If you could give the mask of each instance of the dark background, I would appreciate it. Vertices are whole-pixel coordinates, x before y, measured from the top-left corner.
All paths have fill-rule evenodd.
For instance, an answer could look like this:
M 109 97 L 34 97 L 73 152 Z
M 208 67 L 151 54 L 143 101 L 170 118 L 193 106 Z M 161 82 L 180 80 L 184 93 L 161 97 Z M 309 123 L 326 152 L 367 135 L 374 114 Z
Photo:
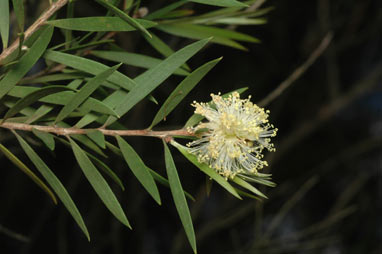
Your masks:
M 171 147 L 184 189 L 195 196 L 196 201 L 189 203 L 194 223 L 199 253 L 306 253 L 345 254 L 382 253 L 381 189 L 382 159 L 382 97 L 381 60 L 382 2 L 375 0 L 327 0 L 305 1 L 301 0 L 281 1 L 275 0 L 265 2 L 264 7 L 274 6 L 274 10 L 267 14 L 268 24 L 261 26 L 241 27 L 237 30 L 261 38 L 262 44 L 243 44 L 250 50 L 246 52 L 211 44 L 188 62 L 194 68 L 223 55 L 223 60 L 207 75 L 158 129 L 175 129 L 181 127 L 193 112 L 191 101 L 210 101 L 209 93 L 224 93 L 246 86 L 250 87 L 244 96 L 252 95 L 252 101 L 258 102 L 272 91 L 312 54 L 329 30 L 333 32 L 333 40 L 323 55 L 279 97 L 266 107 L 271 110 L 270 121 L 280 130 L 274 140 L 277 152 L 266 155 L 276 188 L 261 188 L 270 199 L 261 203 L 250 199 L 239 201 L 214 184 L 210 196 L 206 195 L 206 180 L 204 175 Z M 92 239 L 90 244 L 62 205 L 54 206 L 40 189 L 1 155 L 0 216 L 0 253 L 7 253 L 111 253 L 192 253 L 175 209 L 169 189 L 160 186 L 162 206 L 157 205 L 136 180 L 122 160 L 111 154 L 107 162 L 119 175 L 127 189 L 123 192 L 111 183 L 133 227 L 131 231 L 118 222 L 107 210 L 93 191 L 76 164 L 71 151 L 59 144 L 54 154 L 41 147 L 39 153 L 67 187 L 84 218 Z M 149 138 L 128 138 L 130 142 L 148 166 L 165 175 L 162 144 L 160 140 Z M 147 128 L 159 107 L 146 101 L 139 104 L 123 119 L 125 125 L 132 129 Z M 116 35 L 117 44 L 127 50 L 159 57 L 141 37 L 129 34 Z M 103 10 L 89 1 L 78 1 L 75 16 L 102 15 Z M 153 93 L 161 104 L 181 79 L 173 76 Z M 1 131 L 1 141 L 21 158 L 25 158 L 10 134 Z M 176 50 L 191 42 L 186 39 L 176 38 L 156 32 Z M 37 1 L 27 1 L 28 18 L 31 23 L 38 13 Z M 156 10 L 168 1 L 142 1 L 142 5 Z M 140 73 L 142 69 L 124 68 L 125 72 L 132 77 Z M 201 13 L 213 8 L 197 4 L 196 10 Z M 59 43 L 62 37 L 57 31 L 53 43 Z

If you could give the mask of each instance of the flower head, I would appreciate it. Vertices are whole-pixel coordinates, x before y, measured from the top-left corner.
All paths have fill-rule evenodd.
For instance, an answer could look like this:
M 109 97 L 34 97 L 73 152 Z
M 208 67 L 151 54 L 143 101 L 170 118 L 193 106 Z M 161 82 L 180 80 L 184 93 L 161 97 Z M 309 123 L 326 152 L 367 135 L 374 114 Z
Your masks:
M 195 112 L 205 117 L 209 121 L 200 123 L 195 127 L 189 130 L 195 133 L 200 132 L 202 137 L 186 145 L 189 147 L 189 152 L 196 155 L 199 161 L 207 164 L 223 176 L 232 178 L 238 174 L 257 174 L 257 171 L 267 165 L 267 162 L 262 160 L 263 157 L 262 152 L 264 148 L 270 151 L 275 151 L 273 144 L 270 143 L 270 138 L 275 136 L 277 130 L 268 121 L 268 115 L 269 111 L 266 111 L 250 101 L 250 97 L 247 99 L 240 99 L 239 93 L 235 92 L 225 98 L 218 95 L 210 94 L 214 104 L 193 102 L 192 106 L 196 107 Z

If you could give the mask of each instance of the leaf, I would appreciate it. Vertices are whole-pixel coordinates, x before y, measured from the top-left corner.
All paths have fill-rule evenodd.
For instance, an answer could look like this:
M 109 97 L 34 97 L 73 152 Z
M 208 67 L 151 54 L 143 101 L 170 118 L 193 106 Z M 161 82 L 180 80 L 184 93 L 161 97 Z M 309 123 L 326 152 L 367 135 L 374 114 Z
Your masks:
M 54 51 L 49 50 L 44 54 L 44 58 L 51 61 L 63 64 L 78 70 L 95 75 L 97 75 L 106 70 L 110 68 L 110 67 L 92 60 L 77 56 L 65 53 Z M 135 85 L 136 87 L 136 82 L 131 79 L 125 75 L 117 71 L 115 71 L 107 80 L 114 83 L 123 88 L 127 90 L 131 90 Z
M 200 163 L 196 157 L 196 156 L 190 153 L 181 145 L 174 141 L 170 143 L 177 148 L 185 157 L 203 172 L 211 178 L 213 179 L 220 185 L 233 195 L 239 199 L 241 199 L 241 198 L 233 187 L 229 184 L 227 180 L 225 179 L 214 170 L 204 163 Z
M 268 199 L 265 195 L 256 188 L 239 177 L 236 176 L 231 180 L 240 186 L 250 191 L 256 195 L 257 195 L 263 198 Z
M 4 146 L 0 143 L 0 151 L 17 167 L 24 173 L 29 177 L 44 191 L 45 191 L 55 204 L 57 204 L 57 200 L 54 194 L 46 184 L 37 176 L 22 162 L 10 151 Z
M 262 199 L 257 196 L 246 192 L 239 189 L 240 188 L 235 188 L 235 189 L 239 195 L 246 197 L 248 197 L 256 200 L 261 202 L 262 201 L 264 200 Z
M 120 136 L 116 136 L 117 141 L 123 156 L 126 162 L 133 173 L 142 185 L 158 204 L 161 205 L 161 202 L 159 192 L 152 175 L 151 175 L 146 166 L 139 156 L 129 144 Z
M 14 133 L 22 148 L 29 158 L 49 184 L 63 203 L 90 242 L 90 237 L 86 226 L 80 213 L 78 209 L 65 188 L 61 182 L 44 162 L 32 148 L 28 145 L 24 139 L 15 132 Z
M 151 129 L 154 126 L 167 116 L 186 96 L 212 68 L 223 58 L 218 58 L 207 63 L 203 65 L 194 71 L 182 81 L 170 95 L 167 99 L 163 104 L 155 116 L 149 128 Z
M 48 86 L 39 89 L 27 95 L 19 100 L 13 107 L 8 110 L 3 119 L 4 122 L 7 119 L 12 117 L 18 113 L 23 109 L 34 103 L 40 99 L 51 94 L 52 94 L 64 91 L 73 90 L 69 88 L 64 86 Z
M 154 67 L 159 64 L 162 60 L 157 58 L 140 54 L 133 53 L 121 51 L 102 51 L 94 50 L 90 53 L 100 58 L 116 62 L 121 62 L 128 65 L 145 68 L 150 68 Z M 174 71 L 174 74 L 183 75 L 187 75 L 190 73 L 186 71 L 178 68 L 178 69 Z
M 32 130 L 33 134 L 37 137 L 52 151 L 53 151 L 55 147 L 54 136 L 52 134 L 38 130 L 34 128 Z
M 70 48 L 63 50 L 60 51 L 62 52 L 66 52 L 73 51 L 85 48 L 87 48 L 103 44 L 108 44 L 113 42 L 116 40 L 108 39 L 110 40 L 106 40 L 92 41 L 91 42 L 79 45 L 79 44 Z M 71 31 L 69 30 L 64 30 L 67 31 Z
M 0 82 L 0 99 L 12 89 L 17 83 L 32 67 L 37 61 L 43 53 L 47 47 L 52 35 L 53 31 L 53 27 L 47 27 L 38 39 L 34 43 L 30 49 L 20 58 L 19 62 L 14 65 L 5 75 L 3 79 Z
M 195 254 L 197 252 L 195 235 L 191 217 L 190 213 L 180 180 L 170 151 L 164 140 L 163 142 L 164 146 L 164 150 L 166 169 L 167 174 L 170 186 L 170 188 L 174 201 L 177 210 L 179 215 L 185 231 L 189 242 Z
M 66 49 L 70 48 L 72 40 L 72 37 L 73 35 L 71 30 L 64 30 L 63 32 L 65 39 L 65 49 Z M 74 14 L 74 1 L 70 0 L 69 1 L 67 4 L 66 18 L 73 18 Z
M 2 40 L 3 50 L 8 47 L 9 33 L 9 0 L 4 0 L 0 1 L 0 35 Z
M 84 151 L 89 158 L 106 174 L 117 184 L 121 187 L 122 190 L 126 190 L 125 189 L 122 182 L 119 178 L 110 167 L 109 167 L 95 156 L 90 153 L 86 151 Z M 69 147 L 71 147 L 71 143 L 63 139 L 56 136 L 54 137 L 57 139 L 65 145 Z
M 165 178 L 153 170 L 149 168 L 148 169 L 156 181 L 163 185 L 164 186 L 169 187 L 169 181 Z M 195 201 L 195 199 L 191 194 L 186 191 L 183 190 L 186 197 L 192 201 Z
M 179 7 L 187 3 L 189 1 L 185 0 L 180 0 L 178 1 L 173 3 L 160 9 L 150 13 L 149 14 L 145 16 L 145 19 L 151 20 L 160 18 L 165 15 Z
M 116 112 L 108 106 L 102 102 L 96 99 L 90 97 L 80 106 L 81 110 L 86 111 L 90 111 L 90 110 L 104 114 L 107 114 L 117 116 Z M 67 92 L 61 92 L 54 94 L 49 95 L 38 100 L 41 102 L 49 103 L 57 105 L 67 105 L 70 100 L 75 96 L 75 93 L 66 91 Z M 22 98 L 32 92 L 39 90 L 40 89 L 36 87 L 24 86 L 16 86 L 7 94 L 14 97 Z
M 147 36 L 143 36 L 150 45 L 161 54 L 165 57 L 167 57 L 174 53 L 174 49 L 173 51 L 165 42 L 164 43 L 161 39 L 151 32 L 152 38 L 150 38 Z M 191 70 L 189 66 L 185 63 L 182 66 L 182 68 L 187 69 L 185 70 L 190 71 Z
M 54 109 L 54 107 L 46 105 L 42 105 L 25 121 L 26 124 L 30 124 L 36 121 L 41 118 L 47 114 L 52 110 Z
M 213 23 L 225 24 L 230 25 L 261 25 L 267 23 L 266 19 L 259 19 L 261 18 L 255 19 L 251 19 L 243 17 L 234 17 L 230 18 L 222 18 L 212 22 Z
M 100 160 L 95 156 L 87 152 L 86 151 L 87 156 L 105 173 L 117 184 L 118 184 L 123 191 L 125 190 L 125 186 L 124 188 L 122 181 L 120 179 L 112 169 Z
M 169 183 L 167 179 L 163 177 L 159 174 L 153 170 L 147 167 L 147 168 L 155 180 L 161 184 L 167 187 L 169 187 Z M 115 154 L 122 157 L 123 156 L 122 153 L 119 148 L 108 142 L 106 142 L 106 144 L 107 148 Z M 185 191 L 184 192 L 185 194 L 190 200 L 195 201 L 195 199 L 192 195 Z
M 138 30 L 150 37 L 151 37 L 150 33 L 139 23 L 135 19 L 131 17 L 121 10 L 106 1 L 102 0 L 96 0 L 96 2 L 97 2 L 119 17 L 137 30 Z
M 75 79 L 89 77 L 87 74 L 79 72 L 74 72 L 72 73 L 62 73 L 58 74 L 46 75 L 39 77 L 31 79 L 28 79 L 22 80 L 17 84 L 29 84 L 46 83 L 54 81 L 70 80 Z
M 98 171 L 87 156 L 85 152 L 70 138 L 69 138 L 75 157 L 77 161 L 85 176 L 88 180 L 91 185 L 105 205 L 114 216 L 122 223 L 131 229 L 131 227 L 127 219 L 125 214 L 120 205 L 120 204 L 106 181 Z
M 135 87 L 125 96 L 123 101 L 120 101 L 115 110 L 117 114 L 121 116 L 125 114 L 137 103 L 141 100 L 148 95 L 166 79 L 178 68 L 201 49 L 208 43 L 209 39 L 206 39 L 193 43 L 181 49 L 170 56 L 164 60 L 159 64 L 153 68 L 147 71 L 133 80 L 139 85 Z M 107 125 L 115 121 L 117 119 L 115 117 L 109 118 L 105 125 Z
M 105 32 L 108 31 L 123 31 L 127 32 L 136 30 L 137 29 L 127 23 L 119 17 L 104 17 L 90 17 L 76 18 L 62 19 L 47 21 L 46 23 L 53 26 L 70 30 L 85 31 Z M 154 22 L 142 19 L 136 19 L 136 22 L 144 28 L 149 28 L 154 26 L 157 24 Z
M 83 102 L 113 73 L 116 69 L 120 67 L 121 63 L 104 71 L 97 75 L 91 79 L 81 88 L 79 92 L 74 95 L 67 105 L 65 105 L 59 113 L 55 121 L 55 123 L 62 121 L 65 118 L 72 112 Z
M 212 42 L 224 45 L 243 50 L 247 49 L 241 45 L 233 40 L 237 40 L 255 43 L 261 42 L 257 38 L 241 33 L 233 31 L 226 29 L 219 28 L 202 25 L 189 24 L 183 23 L 179 23 L 175 24 L 170 24 L 157 26 L 156 28 L 165 32 L 178 36 L 194 39 L 202 39 L 207 38 L 213 36 L 211 42 Z
M 94 130 L 90 130 L 86 132 L 86 135 L 92 140 L 99 146 L 104 149 L 106 148 L 105 143 L 105 138 L 104 134 L 100 131 L 95 129 Z
M 248 7 L 248 5 L 244 3 L 234 0 L 189 0 L 187 1 L 198 3 L 209 5 L 224 7 Z
M 25 21 L 24 15 L 25 17 L 24 11 L 24 7 L 23 0 L 12 0 L 13 4 L 13 8 L 16 16 L 19 29 L 20 32 L 22 32 L 24 31 Z
M 194 10 L 190 9 L 183 9 L 181 10 L 176 10 L 172 11 L 167 14 L 162 16 L 161 18 L 163 19 L 167 19 L 182 18 L 188 16 L 192 16 L 190 15 L 194 14 Z
M 199 114 L 193 114 L 188 120 L 185 125 L 184 128 L 191 127 L 195 125 L 200 122 L 200 121 L 204 119 L 204 116 L 203 116 Z M 240 94 L 247 90 L 248 88 L 249 87 L 244 87 L 225 94 L 221 96 L 224 98 L 228 97 L 231 94 L 236 91 L 237 92 Z M 212 101 L 208 103 L 211 104 L 212 104 Z

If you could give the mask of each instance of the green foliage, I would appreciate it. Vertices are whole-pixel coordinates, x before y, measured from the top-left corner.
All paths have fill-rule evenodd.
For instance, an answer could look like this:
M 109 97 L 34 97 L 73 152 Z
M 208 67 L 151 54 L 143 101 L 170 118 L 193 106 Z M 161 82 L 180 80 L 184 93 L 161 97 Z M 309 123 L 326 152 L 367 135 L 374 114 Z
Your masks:
M 107 159 L 110 151 L 123 158 L 135 177 L 151 197 L 160 205 L 161 201 L 157 183 L 170 188 L 176 208 L 192 249 L 196 254 L 196 238 L 186 198 L 193 201 L 192 195 L 183 190 L 174 161 L 166 142 L 170 141 L 180 152 L 210 179 L 216 182 L 235 197 L 241 199 L 240 195 L 256 198 L 266 196 L 243 178 L 233 178 L 233 185 L 213 169 L 200 162 L 182 146 L 171 139 L 175 137 L 189 137 L 159 133 L 151 130 L 169 115 L 186 97 L 197 84 L 221 61 L 222 57 L 198 65 L 187 63 L 192 57 L 204 49 L 208 43 L 215 43 L 246 51 L 246 46 L 238 43 L 258 43 L 259 39 L 221 25 L 257 25 L 265 23 L 258 10 L 253 11 L 246 9 L 253 1 L 246 3 L 233 0 L 205 1 L 200 0 L 178 1 L 154 11 L 143 17 L 138 16 L 140 1 L 127 1 L 123 10 L 118 1 L 96 0 L 106 15 L 97 17 L 75 17 L 77 1 L 69 1 L 67 7 L 60 10 L 66 18 L 57 19 L 53 11 L 49 17 L 41 16 L 38 20 L 41 26 L 33 26 L 24 33 L 25 19 L 23 1 L 13 0 L 13 10 L 17 20 L 19 44 L 7 51 L 10 30 L 8 1 L 0 1 L 0 34 L 4 50 L 0 57 L 0 109 L 5 112 L 0 118 L 1 135 L 12 130 L 22 149 L 50 187 L 6 147 L 0 143 L 0 150 L 12 163 L 26 174 L 57 203 L 53 190 L 89 240 L 89 234 L 81 215 L 65 187 L 39 155 L 40 149 L 35 151 L 30 144 L 42 144 L 54 153 L 57 145 L 63 144 L 73 151 L 75 160 L 95 192 L 110 212 L 123 224 L 132 228 L 116 196 L 99 169 L 124 191 L 124 183 L 110 167 Z M 149 129 L 138 131 L 135 135 L 160 137 L 163 141 L 166 178 L 149 168 L 134 149 L 122 136 L 128 136 L 124 124 L 128 114 L 142 99 L 157 103 L 152 93 L 174 75 L 184 78 L 166 97 L 151 122 Z M 162 56 L 155 57 L 142 52 L 129 52 L 112 37 L 120 32 L 127 32 L 140 39 Z M 173 48 L 160 31 L 179 37 L 190 38 L 183 48 Z M 188 6 L 203 4 L 214 6 L 214 10 L 197 15 Z M 134 78 L 126 72 L 125 66 L 144 68 Z M 262 185 L 274 186 L 265 175 L 251 180 Z M 194 126 L 204 118 L 195 114 L 187 122 L 185 126 Z M 25 139 L 14 130 L 29 132 Z M 109 61 L 120 64 L 111 67 Z M 40 68 L 37 72 L 32 69 Z
M 197 252 L 196 247 L 196 242 L 194 230 L 190 213 L 185 197 L 183 193 L 183 190 L 171 153 L 166 143 L 163 142 L 164 146 L 165 162 L 166 166 L 166 170 L 169 181 L 171 191 L 175 204 L 177 210 L 187 236 L 189 242 L 195 254 Z

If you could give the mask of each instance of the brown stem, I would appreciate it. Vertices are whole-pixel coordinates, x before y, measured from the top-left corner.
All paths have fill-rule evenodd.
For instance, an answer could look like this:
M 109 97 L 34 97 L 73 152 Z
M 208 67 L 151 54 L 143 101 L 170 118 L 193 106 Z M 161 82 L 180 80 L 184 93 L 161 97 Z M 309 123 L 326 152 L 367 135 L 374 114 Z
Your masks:
M 58 0 L 51 5 L 24 33 L 24 40 L 25 40 L 29 37 L 35 32 L 56 12 L 66 4 L 67 4 L 68 0 Z M 1 53 L 0 58 L 0 63 L 1 63 L 13 52 L 19 47 L 19 43 L 20 43 L 19 39 L 16 39 L 12 44 L 11 46 L 7 48 Z
M 5 129 L 14 130 L 31 131 L 34 129 L 45 132 L 54 133 L 54 134 L 66 136 L 66 135 L 85 134 L 90 131 L 97 130 L 101 132 L 107 136 L 138 136 L 155 137 L 167 140 L 175 136 L 194 136 L 194 134 L 189 132 L 185 129 L 174 130 L 166 131 L 139 130 L 112 130 L 100 128 L 94 129 L 90 129 L 66 128 L 54 126 L 33 125 L 21 123 L 9 122 L 0 123 L 0 127 Z

